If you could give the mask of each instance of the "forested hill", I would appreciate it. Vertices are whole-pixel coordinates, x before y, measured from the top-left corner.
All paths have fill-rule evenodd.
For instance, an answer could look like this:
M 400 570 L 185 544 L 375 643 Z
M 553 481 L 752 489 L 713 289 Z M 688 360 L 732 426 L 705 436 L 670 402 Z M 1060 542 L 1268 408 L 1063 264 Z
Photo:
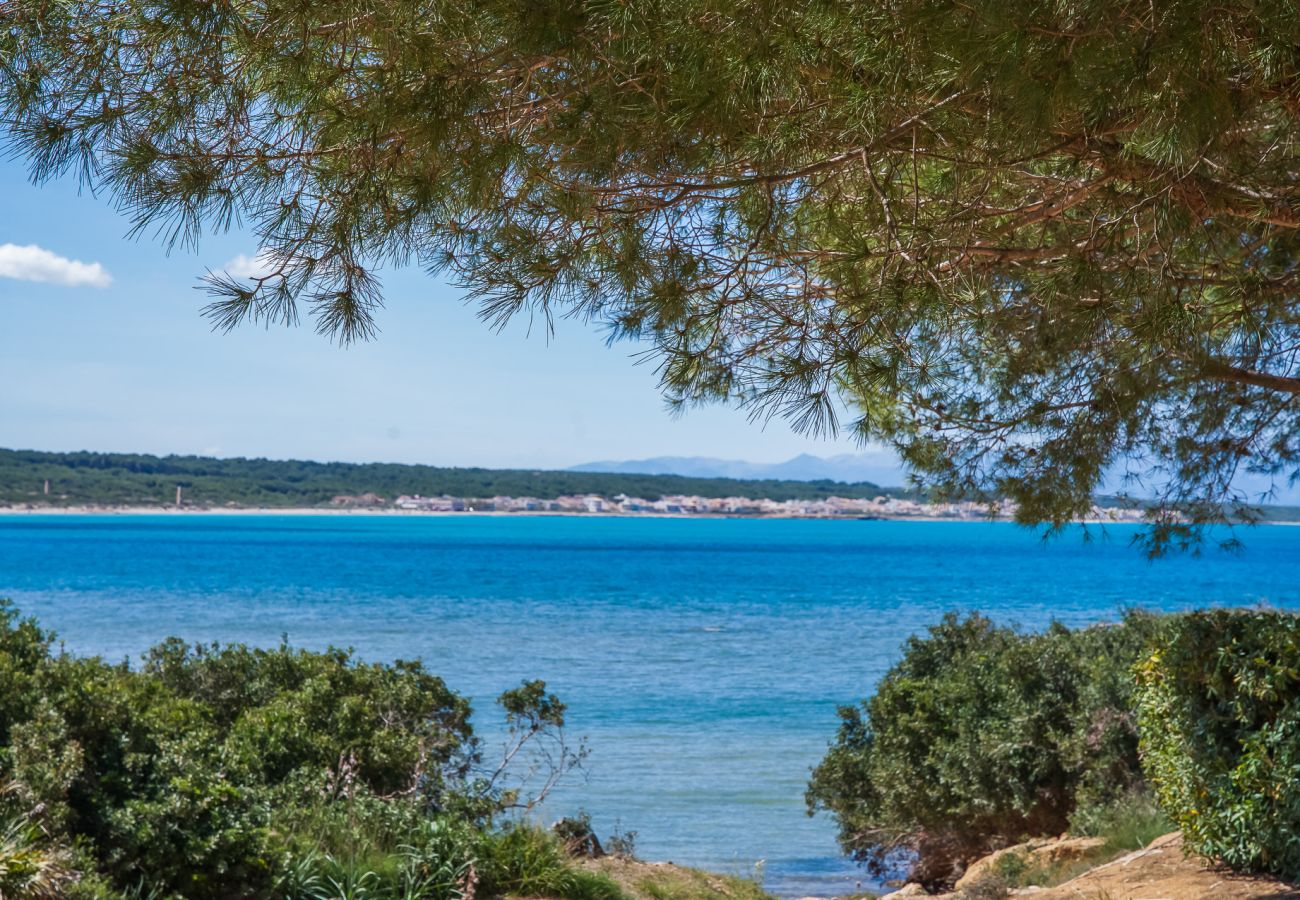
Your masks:
M 0 449 L 0 504 L 107 505 L 156 505 L 173 503 L 177 486 L 182 487 L 187 505 L 269 507 L 305 507 L 325 505 L 336 495 L 378 494 L 390 501 L 401 494 L 474 498 L 505 496 L 551 499 L 567 494 L 629 495 L 654 500 L 666 495 L 735 496 L 772 500 L 817 499 L 833 496 L 856 498 L 903 494 L 899 489 L 885 489 L 870 483 L 847 484 L 830 481 L 747 480 L 656 475 L 438 467 L 426 465 L 326 463 L 306 461 L 74 452 L 66 453 Z M 48 479 L 49 495 L 43 492 Z

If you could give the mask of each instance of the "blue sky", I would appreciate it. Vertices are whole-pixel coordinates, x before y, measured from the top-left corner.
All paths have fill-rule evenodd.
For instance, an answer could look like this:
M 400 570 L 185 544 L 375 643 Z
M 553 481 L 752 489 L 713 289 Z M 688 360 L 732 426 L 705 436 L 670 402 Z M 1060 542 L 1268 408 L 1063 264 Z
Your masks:
M 523 322 L 499 335 L 480 323 L 455 289 L 418 271 L 388 272 L 379 339 L 343 350 L 309 329 L 246 328 L 229 335 L 214 334 L 199 314 L 205 296 L 195 289 L 200 274 L 258 249 L 246 234 L 209 235 L 196 253 L 177 249 L 170 254 L 150 236 L 128 240 L 128 222 L 104 199 L 79 193 L 73 181 L 31 186 L 21 164 L 0 161 L 0 300 L 7 329 L 0 361 L 0 447 L 116 451 L 494 466 L 561 467 L 592 460 L 677 455 L 779 461 L 803 452 L 824 456 L 860 450 L 848 440 L 820 441 L 798 437 L 779 421 L 760 428 L 736 410 L 710 406 L 675 418 L 665 410 L 651 365 L 635 363 L 633 345 L 606 346 L 598 331 L 574 322 L 562 322 L 555 337 L 528 332 Z

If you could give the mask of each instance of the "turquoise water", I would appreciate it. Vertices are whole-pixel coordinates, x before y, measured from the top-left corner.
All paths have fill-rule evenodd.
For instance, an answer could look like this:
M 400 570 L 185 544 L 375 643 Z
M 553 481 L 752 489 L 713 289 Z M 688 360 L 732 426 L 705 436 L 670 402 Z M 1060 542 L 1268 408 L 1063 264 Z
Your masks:
M 1246 552 L 1149 563 L 1127 544 L 1131 528 L 1111 528 L 1109 541 L 1086 544 L 1074 537 L 1044 544 L 1033 534 L 1006 524 L 546 517 L 250 517 L 188 516 L 0 516 L 0 590 L 57 631 L 73 651 L 131 658 L 165 636 L 274 645 L 284 633 L 298 646 L 350 645 L 368 659 L 421 658 L 490 715 L 492 697 L 525 678 L 542 677 L 569 704 L 571 729 L 590 741 L 589 777 L 571 782 L 546 805 L 548 818 L 585 806 L 600 832 L 636 831 L 638 854 L 745 874 L 760 860 L 769 888 L 788 896 L 841 893 L 872 883 L 838 855 L 831 821 L 804 815 L 802 793 L 807 773 L 834 734 L 837 706 L 868 694 L 905 639 L 951 609 L 978 609 L 1001 621 L 1039 627 L 1054 617 L 1074 626 L 1113 617 L 1125 606 L 1175 609 L 1208 604 L 1267 604 L 1300 608 L 1300 528 L 1268 527 L 1245 532 Z

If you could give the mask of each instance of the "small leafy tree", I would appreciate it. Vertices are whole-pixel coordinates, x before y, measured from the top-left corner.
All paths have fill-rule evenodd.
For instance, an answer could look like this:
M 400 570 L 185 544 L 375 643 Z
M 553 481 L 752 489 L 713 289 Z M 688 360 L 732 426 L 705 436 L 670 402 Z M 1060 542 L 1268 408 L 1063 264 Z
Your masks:
M 969 860 L 1023 837 L 1061 833 L 1080 804 L 1098 804 L 1141 787 L 1130 672 L 1157 620 L 1133 613 L 1119 625 L 1072 631 L 1056 624 L 1043 634 L 1023 634 L 975 615 L 962 619 L 951 613 L 924 636 L 909 639 L 899 662 L 884 676 L 870 701 L 840 710 L 841 728 L 823 760 L 814 770 L 807 794 L 809 813 L 825 810 L 837 819 L 842 847 L 859 859 L 880 866 L 895 849 L 906 848 L 918 853 L 913 879 L 933 887 L 951 883 Z
M 490 789 L 505 775 L 513 775 L 517 786 L 506 790 L 501 800 L 509 808 L 529 810 L 545 799 L 567 773 L 582 766 L 589 752 L 584 740 L 571 744 L 565 732 L 566 705 L 546 689 L 545 682 L 533 679 L 503 693 L 497 700 L 505 713 L 508 736 L 498 767 L 486 782 Z

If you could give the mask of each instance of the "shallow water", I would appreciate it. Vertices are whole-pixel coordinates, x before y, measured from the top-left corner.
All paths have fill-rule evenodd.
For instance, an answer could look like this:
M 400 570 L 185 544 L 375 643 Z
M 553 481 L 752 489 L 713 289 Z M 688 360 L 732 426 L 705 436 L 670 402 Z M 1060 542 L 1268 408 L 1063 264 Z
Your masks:
M 832 822 L 804 815 L 802 794 L 807 774 L 834 735 L 837 706 L 865 696 L 898 654 L 901 642 L 951 609 L 980 610 L 1000 621 L 1038 628 L 1054 617 L 1072 626 L 1111 618 L 1128 605 L 1170 610 L 1209 604 L 1300 606 L 1300 528 L 1266 527 L 1243 532 L 1246 551 L 1149 563 L 1127 544 L 1133 528 L 1111 527 L 1108 540 L 1084 544 L 1076 535 L 1049 543 L 1008 524 L 551 517 L 184 516 L 0 516 L 0 590 L 59 633 L 71 651 L 133 658 L 164 636 L 275 645 L 284 634 L 300 646 L 344 645 L 374 659 L 421 658 L 458 690 L 474 698 L 488 729 L 493 696 L 525 678 L 541 677 L 568 703 L 571 731 L 589 738 L 588 779 L 570 782 L 546 804 L 547 818 L 585 807 L 600 833 L 635 830 L 638 855 L 751 875 L 758 863 L 769 889 L 786 896 L 844 893 L 873 883 L 837 853 Z

